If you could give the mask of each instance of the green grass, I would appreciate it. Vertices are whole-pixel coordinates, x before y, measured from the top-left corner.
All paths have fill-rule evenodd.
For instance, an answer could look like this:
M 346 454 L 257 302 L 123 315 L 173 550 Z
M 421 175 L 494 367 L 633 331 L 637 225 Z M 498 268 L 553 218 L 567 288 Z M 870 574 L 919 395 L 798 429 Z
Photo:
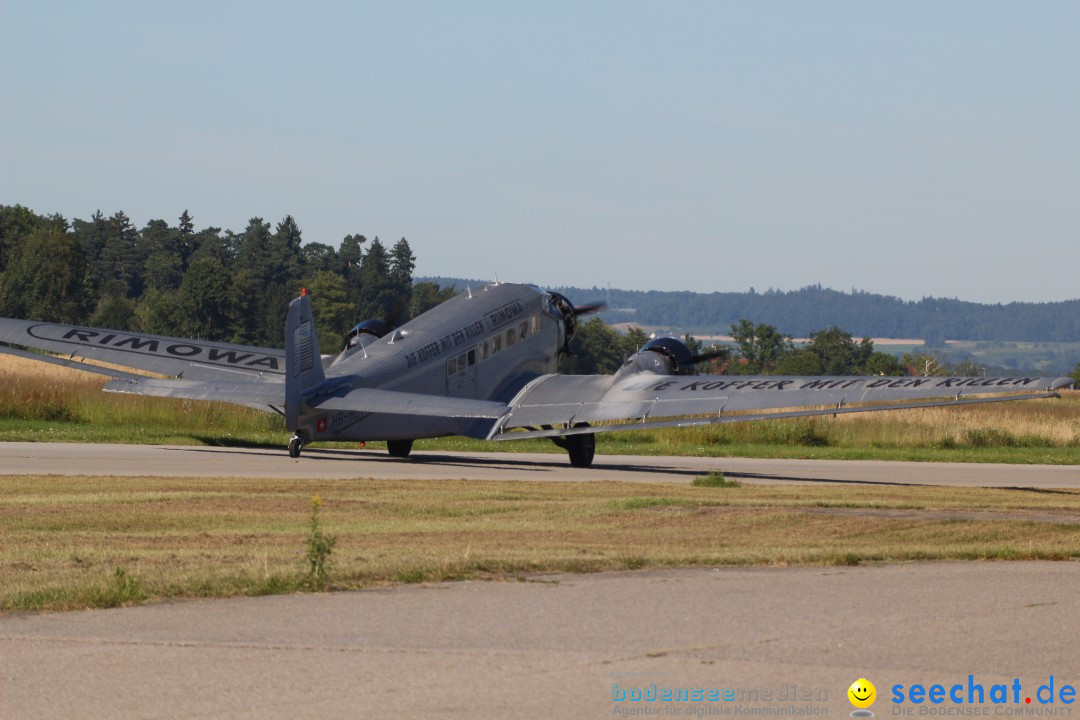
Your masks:
M 737 488 L 741 486 L 740 482 L 726 479 L 722 472 L 713 472 L 705 476 L 696 478 L 692 482 L 692 486 L 705 487 Z
M 512 579 L 545 572 L 588 572 L 659 567 L 760 565 L 840 565 L 917 560 L 1075 559 L 1080 556 L 1080 493 L 960 488 L 761 485 L 734 487 L 596 482 L 353 480 L 324 481 L 210 478 L 10 476 L 0 486 L 0 610 L 111 607 L 167 598 L 254 595 L 473 578 Z M 324 583 L 311 583 L 312 493 L 321 495 L 317 529 L 337 539 L 326 562 Z

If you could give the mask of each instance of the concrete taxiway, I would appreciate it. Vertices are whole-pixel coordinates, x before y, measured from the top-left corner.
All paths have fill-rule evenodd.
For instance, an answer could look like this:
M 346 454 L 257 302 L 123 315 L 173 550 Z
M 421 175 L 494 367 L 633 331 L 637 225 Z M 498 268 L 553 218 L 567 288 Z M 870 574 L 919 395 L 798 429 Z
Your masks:
M 848 717 L 847 686 L 862 677 L 876 684 L 879 697 L 873 709 L 879 718 L 898 714 L 892 699 L 894 685 L 960 686 L 961 703 L 906 705 L 914 716 L 929 706 L 942 713 L 978 709 L 990 716 L 1032 707 L 1062 711 L 1076 706 L 1039 704 L 1035 693 L 1053 677 L 1055 695 L 1067 684 L 1080 687 L 1080 563 L 1016 563 L 918 564 L 848 568 L 700 569 L 541 577 L 525 582 L 466 582 L 329 594 L 182 602 L 115 610 L 0 616 L 0 716 L 16 718 L 324 718 L 440 717 L 463 718 L 608 717 L 630 710 L 664 716 L 775 714 Z M 730 700 L 686 702 L 632 701 L 636 691 L 648 695 L 652 688 L 730 690 Z M 990 704 L 994 684 L 1011 685 L 1020 681 L 1020 703 Z M 985 705 L 968 703 L 968 683 L 982 687 Z
M 1065 466 L 854 461 L 598 455 L 591 469 L 572 469 L 564 454 L 418 451 L 408 460 L 392 459 L 381 450 L 308 450 L 298 459 L 290 459 L 283 449 L 217 448 L 194 446 L 161 446 L 6 442 L 0 444 L 0 474 L 48 474 L 79 475 L 302 478 L 454 479 L 574 481 L 595 480 L 634 482 L 688 482 L 717 469 L 744 482 L 835 482 L 993 487 L 1080 488 L 1080 465 Z

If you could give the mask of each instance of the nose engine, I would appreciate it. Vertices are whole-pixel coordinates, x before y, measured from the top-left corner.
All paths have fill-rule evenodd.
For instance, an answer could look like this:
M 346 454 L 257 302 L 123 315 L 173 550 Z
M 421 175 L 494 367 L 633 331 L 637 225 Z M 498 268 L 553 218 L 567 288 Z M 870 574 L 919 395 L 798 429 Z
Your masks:
M 549 295 L 553 304 L 563 318 L 564 332 L 564 339 L 561 353 L 570 354 L 570 343 L 577 330 L 579 316 L 598 312 L 604 308 L 604 304 L 595 304 L 575 306 L 562 294 L 551 291 Z

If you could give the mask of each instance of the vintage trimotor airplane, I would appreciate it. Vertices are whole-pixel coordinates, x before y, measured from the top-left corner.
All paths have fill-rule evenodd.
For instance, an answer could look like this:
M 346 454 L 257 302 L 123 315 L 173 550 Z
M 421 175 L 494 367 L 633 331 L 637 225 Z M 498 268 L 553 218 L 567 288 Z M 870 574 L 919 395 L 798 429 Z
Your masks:
M 283 350 L 31 321 L 0 319 L 0 350 L 110 376 L 105 391 L 236 403 L 280 412 L 293 435 L 287 448 L 294 459 L 312 441 L 386 441 L 391 456 L 408 457 L 415 439 L 456 435 L 495 440 L 547 437 L 566 450 L 573 466 L 586 467 L 593 462 L 596 432 L 1051 397 L 1073 382 L 1069 377 L 804 377 L 694 375 L 696 363 L 708 356 L 693 356 L 683 343 L 673 338 L 653 338 L 611 375 L 572 376 L 555 374 L 560 354 L 568 352 L 580 316 L 599 306 L 574 307 L 564 296 L 531 285 L 495 283 L 461 293 L 398 328 L 377 320 L 363 321 L 350 332 L 339 355 L 322 356 L 307 292 L 289 303 Z M 82 357 L 168 376 L 163 380 L 82 362 Z M 62 354 L 57 356 L 26 352 L 23 347 Z

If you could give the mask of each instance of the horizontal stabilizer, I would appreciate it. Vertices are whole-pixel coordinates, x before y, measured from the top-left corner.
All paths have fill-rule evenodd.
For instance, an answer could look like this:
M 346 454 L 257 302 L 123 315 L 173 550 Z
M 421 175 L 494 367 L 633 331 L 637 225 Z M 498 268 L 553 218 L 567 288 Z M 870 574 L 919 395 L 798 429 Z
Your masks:
M 467 418 L 499 418 L 506 412 L 507 407 L 504 403 L 368 388 L 355 388 L 343 394 L 309 401 L 308 408 L 423 416 Z

